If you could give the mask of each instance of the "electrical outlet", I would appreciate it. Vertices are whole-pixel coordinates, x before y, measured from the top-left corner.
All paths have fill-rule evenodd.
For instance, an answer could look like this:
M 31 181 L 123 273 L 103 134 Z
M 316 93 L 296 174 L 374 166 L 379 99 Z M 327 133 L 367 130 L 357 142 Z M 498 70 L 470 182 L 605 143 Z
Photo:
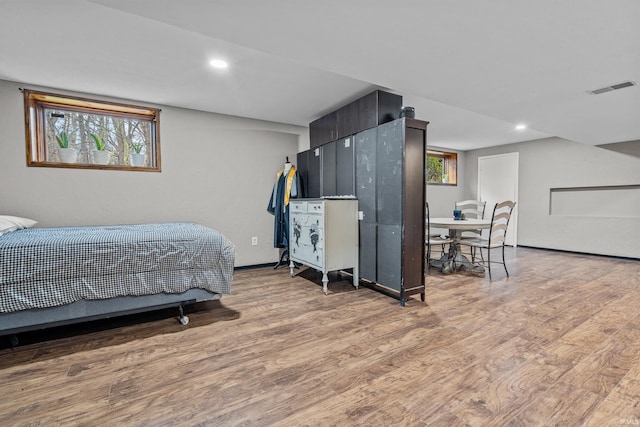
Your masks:
M 252 246 L 254 246 L 258 245 L 258 237 L 252 237 L 251 242 Z

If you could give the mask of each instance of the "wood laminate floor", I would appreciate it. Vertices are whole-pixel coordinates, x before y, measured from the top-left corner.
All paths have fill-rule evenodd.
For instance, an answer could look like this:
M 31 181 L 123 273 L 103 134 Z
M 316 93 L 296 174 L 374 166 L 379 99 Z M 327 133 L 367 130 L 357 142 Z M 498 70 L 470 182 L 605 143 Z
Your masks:
M 237 271 L 234 278 L 232 293 L 220 301 L 200 304 L 190 309 L 190 324 L 183 326 L 167 311 L 21 335 L 22 346 L 0 349 L 0 426 L 43 426 L 70 425 L 235 426 L 239 425 L 318 426 L 423 426 L 569 426 L 640 425 L 640 262 L 520 248 L 508 250 L 510 279 L 496 266 L 492 280 L 470 275 L 442 275 L 434 270 L 427 279 L 427 302 L 412 298 L 403 309 L 394 299 L 367 288 L 353 289 L 345 278 L 332 275 L 327 297 L 322 294 L 320 274 L 310 269 L 291 279 L 286 268 Z

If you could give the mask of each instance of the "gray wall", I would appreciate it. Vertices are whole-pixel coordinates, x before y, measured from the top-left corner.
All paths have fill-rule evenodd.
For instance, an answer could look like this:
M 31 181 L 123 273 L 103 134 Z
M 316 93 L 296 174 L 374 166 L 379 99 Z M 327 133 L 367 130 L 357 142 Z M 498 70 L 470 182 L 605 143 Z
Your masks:
M 467 171 L 466 164 L 466 157 L 465 152 L 462 152 L 428 145 L 428 149 L 433 150 L 447 152 L 453 152 L 457 153 L 457 185 L 447 185 L 427 184 L 427 200 L 429 204 L 430 217 L 452 217 L 455 202 L 467 198 L 464 182 L 465 183 Z M 431 232 L 437 232 L 442 231 L 444 234 L 448 230 L 434 230 Z
M 219 230 L 236 245 L 236 266 L 259 264 L 278 261 L 278 250 L 273 248 L 273 217 L 265 211 L 275 178 L 275 173 L 283 166 L 286 155 L 293 160 L 300 147 L 308 146 L 308 128 L 163 106 L 160 115 L 161 173 L 26 167 L 23 96 L 17 88 L 22 87 L 100 99 L 107 98 L 24 85 L 0 80 L 0 201 L 0 214 L 23 216 L 39 221 L 39 226 L 114 224 L 173 221 L 194 221 Z M 117 101 L 143 105 L 148 103 L 127 100 L 111 99 Z M 251 246 L 251 236 L 258 236 L 258 246 Z
M 586 212 L 582 215 L 560 215 L 550 213 L 551 188 L 600 187 L 604 196 L 611 192 L 606 187 L 625 186 L 640 186 L 640 158 L 637 154 L 640 141 L 628 142 L 603 148 L 573 142 L 559 138 L 548 138 L 539 140 L 500 146 L 466 152 L 464 186 L 468 196 L 476 198 L 477 192 L 477 179 L 478 157 L 483 156 L 515 152 L 519 153 L 518 245 L 607 255 L 640 258 L 640 212 L 622 212 L 618 215 L 599 215 L 596 206 L 608 197 L 596 199 L 593 192 L 576 193 L 572 196 L 590 198 L 579 202 L 585 206 L 594 205 L 593 212 Z M 631 198 L 640 197 L 640 191 L 617 191 L 621 196 Z M 635 206 L 636 200 L 620 200 L 621 205 Z

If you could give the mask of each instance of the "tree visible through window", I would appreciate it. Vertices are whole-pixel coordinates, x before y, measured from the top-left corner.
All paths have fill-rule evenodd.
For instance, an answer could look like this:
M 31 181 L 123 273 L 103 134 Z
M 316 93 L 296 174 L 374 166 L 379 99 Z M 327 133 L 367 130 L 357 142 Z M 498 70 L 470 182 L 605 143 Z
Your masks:
M 36 92 L 24 90 L 27 125 L 27 162 L 29 166 L 42 166 L 160 171 L 159 150 L 159 143 L 157 134 L 159 110 L 155 109 Z
M 428 150 L 427 153 L 427 182 L 430 184 L 442 184 L 457 185 L 457 153 Z

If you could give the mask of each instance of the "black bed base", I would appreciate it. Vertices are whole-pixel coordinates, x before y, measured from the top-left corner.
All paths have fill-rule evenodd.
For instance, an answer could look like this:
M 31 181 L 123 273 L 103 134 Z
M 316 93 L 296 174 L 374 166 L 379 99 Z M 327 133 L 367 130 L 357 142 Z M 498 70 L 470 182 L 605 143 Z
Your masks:
M 6 313 L 0 313 L 0 335 L 14 335 L 23 332 L 96 320 L 174 307 L 179 308 L 179 319 L 182 324 L 188 324 L 188 317 L 184 316 L 182 306 L 198 302 L 219 299 L 222 295 L 202 289 L 191 289 L 181 294 L 161 294 L 141 296 L 125 296 L 102 300 L 84 300 L 57 307 L 35 309 Z

